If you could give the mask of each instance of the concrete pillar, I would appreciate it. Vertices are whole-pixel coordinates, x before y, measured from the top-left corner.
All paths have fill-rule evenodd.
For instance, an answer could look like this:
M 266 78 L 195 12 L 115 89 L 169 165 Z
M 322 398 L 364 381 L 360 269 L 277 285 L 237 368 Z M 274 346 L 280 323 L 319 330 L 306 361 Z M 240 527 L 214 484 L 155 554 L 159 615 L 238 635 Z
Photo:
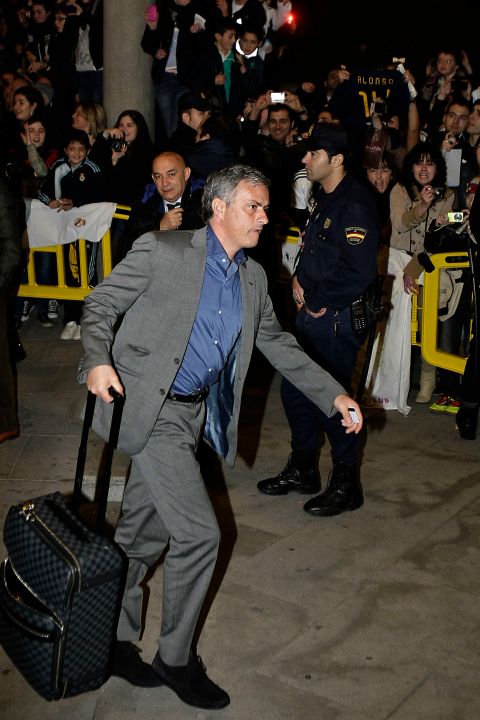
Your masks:
M 121 112 L 126 109 L 136 109 L 144 115 L 153 141 L 154 137 L 154 95 L 150 72 L 152 60 L 150 56 L 143 51 L 140 44 L 145 26 L 144 14 L 148 0 L 104 0 L 104 58 L 103 81 L 103 104 L 107 114 L 109 126 L 113 125 Z

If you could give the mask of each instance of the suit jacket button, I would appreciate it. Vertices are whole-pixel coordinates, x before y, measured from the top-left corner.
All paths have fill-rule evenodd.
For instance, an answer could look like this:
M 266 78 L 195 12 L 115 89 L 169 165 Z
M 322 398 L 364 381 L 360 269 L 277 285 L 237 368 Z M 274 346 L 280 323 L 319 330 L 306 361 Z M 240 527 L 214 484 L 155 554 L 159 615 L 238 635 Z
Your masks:
M 180 364 L 180 359 L 178 358 L 174 358 L 174 363 L 178 365 Z
M 163 389 L 160 389 L 160 395 L 165 395 L 165 391 L 166 393 L 165 389 L 161 388 Z

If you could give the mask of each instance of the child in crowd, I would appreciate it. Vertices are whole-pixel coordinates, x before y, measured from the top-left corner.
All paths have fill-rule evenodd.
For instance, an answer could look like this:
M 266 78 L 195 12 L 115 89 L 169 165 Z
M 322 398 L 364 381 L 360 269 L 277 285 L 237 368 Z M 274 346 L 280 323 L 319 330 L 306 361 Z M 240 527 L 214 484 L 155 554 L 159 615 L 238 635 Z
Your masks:
M 259 48 L 263 39 L 263 31 L 251 26 L 241 26 L 238 39 L 235 46 L 237 62 L 240 64 L 240 77 L 244 100 L 248 98 L 256 98 L 263 92 L 264 68 L 264 62 L 259 53 Z
M 67 134 L 63 157 L 56 161 L 49 171 L 39 190 L 38 198 L 55 211 L 67 211 L 74 207 L 105 200 L 106 190 L 104 179 L 99 167 L 86 156 L 90 147 L 88 136 L 83 130 L 71 129 Z M 64 301 L 64 328 L 60 336 L 62 340 L 79 340 L 81 335 L 80 322 L 83 302 L 79 301 Z M 71 286 L 79 285 L 79 277 L 78 242 L 64 246 L 65 269 L 67 284 Z M 96 251 L 97 247 L 96 243 L 87 243 L 88 275 L 89 284 L 95 284 Z

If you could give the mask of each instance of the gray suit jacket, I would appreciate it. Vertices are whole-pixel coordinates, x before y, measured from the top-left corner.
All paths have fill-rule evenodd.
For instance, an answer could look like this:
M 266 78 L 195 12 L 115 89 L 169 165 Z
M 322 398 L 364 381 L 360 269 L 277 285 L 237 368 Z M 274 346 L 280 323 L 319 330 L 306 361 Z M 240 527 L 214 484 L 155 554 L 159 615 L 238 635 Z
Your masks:
M 184 356 L 199 302 L 206 261 L 206 228 L 195 231 L 153 232 L 141 236 L 126 257 L 85 300 L 82 327 L 83 356 L 79 368 L 78 382 L 85 382 L 87 371 L 98 365 L 113 364 L 125 388 L 125 402 L 118 447 L 131 455 L 140 452 L 146 444 Z M 282 330 L 275 316 L 267 290 L 266 276 L 261 266 L 250 258 L 239 267 L 242 292 L 243 314 L 242 332 L 219 382 L 212 386 L 208 401 L 207 423 L 205 437 L 230 465 L 234 462 L 237 444 L 237 429 L 242 391 L 254 344 L 279 371 L 329 416 L 335 413 L 333 398 L 345 391 L 330 375 L 307 357 L 292 335 Z M 112 406 L 98 401 L 93 427 L 104 438 L 108 436 Z

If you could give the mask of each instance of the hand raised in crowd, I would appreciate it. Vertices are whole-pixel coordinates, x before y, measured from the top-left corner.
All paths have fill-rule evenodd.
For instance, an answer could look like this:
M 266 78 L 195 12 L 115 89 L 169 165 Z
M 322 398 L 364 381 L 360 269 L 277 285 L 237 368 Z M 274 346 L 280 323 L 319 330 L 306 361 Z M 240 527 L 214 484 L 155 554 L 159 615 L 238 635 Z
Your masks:
M 23 126 L 24 128 L 24 132 L 21 132 L 20 135 L 23 142 L 26 146 L 33 145 L 32 139 L 31 136 L 31 132 L 28 124 L 24 122 Z
M 425 215 L 430 206 L 434 201 L 438 197 L 434 187 L 427 185 L 422 188 L 421 193 L 421 199 L 418 207 L 420 211 L 420 216 Z
M 450 151 L 458 145 L 458 138 L 455 133 L 451 132 L 447 132 L 441 146 L 441 151 Z
M 296 94 L 286 91 L 285 94 L 285 104 L 292 109 L 295 113 L 300 113 L 304 111 L 304 107 L 300 99 Z
M 215 0 L 216 7 L 219 9 L 223 17 L 228 17 L 228 11 L 229 13 L 227 0 Z
M 440 86 L 436 97 L 440 100 L 446 100 L 453 91 L 452 83 L 452 79 L 440 79 Z
M 149 17 L 149 12 L 148 8 L 147 8 L 144 13 L 144 19 L 146 24 L 149 28 L 151 30 L 156 30 L 158 25 L 158 17 L 154 20 L 150 20 Z
M 31 62 L 27 69 L 27 73 L 37 73 L 41 71 L 42 70 L 47 68 L 48 56 L 45 56 L 45 62 L 37 60 Z
M 222 73 L 220 73 L 215 76 L 214 84 L 217 86 L 223 86 L 225 83 L 225 75 Z
M 159 60 L 164 59 L 167 55 L 167 51 L 160 46 L 157 50 L 154 55 L 155 59 Z
M 159 225 L 159 229 L 163 231 L 168 230 L 174 230 L 179 229 L 182 223 L 183 212 L 183 208 L 179 207 L 170 210 L 164 214 L 161 220 Z

